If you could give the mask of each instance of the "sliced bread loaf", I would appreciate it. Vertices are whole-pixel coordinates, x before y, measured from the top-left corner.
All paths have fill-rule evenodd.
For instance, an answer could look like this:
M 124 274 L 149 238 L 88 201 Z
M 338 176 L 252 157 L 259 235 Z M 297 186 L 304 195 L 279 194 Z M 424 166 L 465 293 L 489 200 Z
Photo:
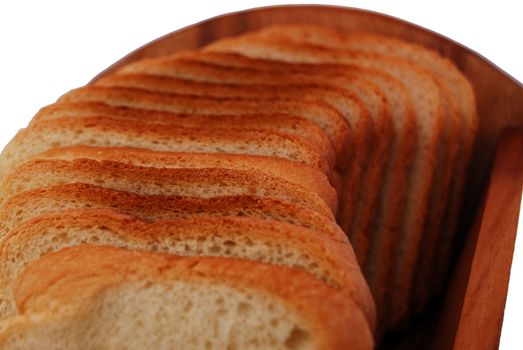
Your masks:
M 202 257 L 180 258 L 174 256 L 83 245 L 48 255 L 30 266 L 18 281 L 17 298 L 24 314 L 1 325 L 1 346 L 7 349 L 23 348 L 28 349 L 51 348 L 59 349 L 112 347 L 134 349 L 154 348 L 165 349 L 189 347 L 193 349 L 348 349 L 372 349 L 373 343 L 372 336 L 361 313 L 350 298 L 320 282 L 301 270 L 230 258 Z

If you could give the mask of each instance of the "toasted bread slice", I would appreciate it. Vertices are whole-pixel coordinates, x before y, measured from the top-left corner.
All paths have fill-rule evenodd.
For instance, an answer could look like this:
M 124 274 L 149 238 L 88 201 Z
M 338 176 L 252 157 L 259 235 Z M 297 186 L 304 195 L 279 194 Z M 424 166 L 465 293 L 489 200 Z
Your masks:
M 219 130 L 211 128 L 185 128 L 172 125 L 149 124 L 130 120 L 123 123 L 119 120 L 106 117 L 93 117 L 57 119 L 40 122 L 20 131 L 3 151 L 0 157 L 1 168 L 6 171 L 37 154 L 53 148 L 75 146 L 80 145 L 106 147 L 136 147 L 162 151 L 196 152 L 242 154 L 247 154 L 282 158 L 302 163 L 331 174 L 331 166 L 316 147 L 298 136 L 273 131 L 253 130 Z
M 206 153 L 164 152 L 137 148 L 117 147 L 100 147 L 76 146 L 75 147 L 55 148 L 39 154 L 34 158 L 43 159 L 57 159 L 70 160 L 82 158 L 113 161 L 145 167 L 164 168 L 221 168 L 247 171 L 254 170 L 262 173 L 281 178 L 291 183 L 317 193 L 335 213 L 337 205 L 336 192 L 322 172 L 298 163 L 279 158 L 238 154 Z
M 281 178 L 269 175 L 253 170 L 244 170 L 208 168 L 195 169 L 187 168 L 165 168 L 143 167 L 119 162 L 84 159 L 63 160 L 59 159 L 34 159 L 22 164 L 11 172 L 0 185 L 0 196 L 2 203 L 8 198 L 20 192 L 45 187 L 61 184 L 81 183 L 95 185 L 105 188 L 136 193 L 142 195 L 163 195 L 207 198 L 237 195 L 250 195 L 273 198 L 301 205 L 329 218 L 334 219 L 333 212 L 317 193 L 308 190 L 301 186 L 293 184 Z
M 445 156 L 439 142 L 444 130 L 444 120 L 441 108 L 442 97 L 433 76 L 418 66 L 407 61 L 390 56 L 359 51 L 339 50 L 298 43 L 289 40 L 279 39 L 257 38 L 256 33 L 237 38 L 219 41 L 211 45 L 210 50 L 240 53 L 251 57 L 275 59 L 289 62 L 354 64 L 375 69 L 380 69 L 402 81 L 412 99 L 419 131 L 419 140 L 412 168 L 413 176 L 409 184 L 406 214 L 401 229 L 401 237 L 392 274 L 392 281 L 387 283 L 390 296 L 385 298 L 389 301 L 386 319 L 393 328 L 406 316 L 409 304 L 407 301 L 418 257 L 423 228 L 427 218 L 432 186 L 437 174 L 436 164 Z
M 31 262 L 48 253 L 84 243 L 162 252 L 187 256 L 195 255 L 236 257 L 274 264 L 301 268 L 334 287 L 347 290 L 347 297 L 355 300 L 370 320 L 374 321 L 372 298 L 361 273 L 349 244 L 333 240 L 319 232 L 298 226 L 270 220 L 250 218 L 202 216 L 148 223 L 131 216 L 119 214 L 109 210 L 94 209 L 90 210 L 78 209 L 41 216 L 18 227 L 4 238 L 0 247 L 2 290 L 0 294 L 5 295 L 5 308 L 1 314 L 4 318 L 13 314 L 12 286 L 19 273 Z
M 60 97 L 59 102 L 100 102 L 114 106 L 130 107 L 162 111 L 175 113 L 212 114 L 239 114 L 243 115 L 248 114 L 275 113 L 291 114 L 301 116 L 318 124 L 329 136 L 334 150 L 335 145 L 345 144 L 347 127 L 343 117 L 331 106 L 321 101 L 300 101 L 296 100 L 267 98 L 268 99 L 250 99 L 199 97 L 175 94 L 158 93 L 140 89 L 93 86 L 89 86 L 71 91 Z
M 30 126 L 45 120 L 60 119 L 66 117 L 108 117 L 125 121 L 130 120 L 153 124 L 165 124 L 188 128 L 210 128 L 222 130 L 239 129 L 237 130 L 249 129 L 277 131 L 299 136 L 314 144 L 322 150 L 331 150 L 330 140 L 319 126 L 305 118 L 286 114 L 207 115 L 187 114 L 172 113 L 140 109 L 110 106 L 105 104 L 85 102 L 85 103 L 62 103 L 49 105 L 41 109 L 32 119 Z M 329 154 L 329 159 L 334 159 L 334 154 Z
M 4 323 L 1 328 L 2 347 L 6 349 L 23 348 L 28 349 L 51 348 L 59 349 L 111 347 L 133 349 L 155 348 L 164 349 L 189 347 L 195 349 L 268 349 L 372 349 L 373 343 L 372 336 L 360 311 L 350 298 L 300 270 L 234 258 L 196 257 L 181 258 L 170 255 L 123 250 L 115 248 L 83 245 L 47 255 L 30 266 L 18 281 L 17 300 L 24 314 Z
M 347 242 L 347 237 L 334 221 L 307 208 L 290 202 L 270 198 L 247 195 L 206 198 L 153 195 L 140 195 L 133 193 L 108 189 L 92 185 L 77 183 L 72 183 L 39 188 L 19 193 L 8 199 L 0 209 L 0 238 L 22 223 L 42 215 L 69 209 L 87 209 L 91 208 L 106 209 L 112 209 L 122 213 L 135 216 L 145 221 L 154 221 L 181 218 L 200 215 L 250 217 L 280 221 L 301 226 L 321 232 L 335 240 Z

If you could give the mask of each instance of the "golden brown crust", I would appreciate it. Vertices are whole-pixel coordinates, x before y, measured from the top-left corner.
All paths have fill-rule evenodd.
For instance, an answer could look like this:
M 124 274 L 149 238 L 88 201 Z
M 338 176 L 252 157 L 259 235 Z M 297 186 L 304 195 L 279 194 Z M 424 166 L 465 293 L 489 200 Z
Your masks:
M 28 311 L 48 302 L 57 301 L 63 303 L 72 302 L 81 287 L 88 285 L 92 287 L 82 293 L 91 297 L 114 285 L 136 281 L 149 281 L 156 283 L 177 280 L 198 282 L 203 281 L 266 292 L 282 301 L 300 316 L 308 322 L 319 342 L 318 349 L 371 349 L 373 345 L 372 337 L 363 317 L 355 305 L 342 294 L 311 278 L 308 274 L 295 269 L 271 266 L 238 259 L 201 257 L 180 258 L 166 255 L 124 250 L 107 247 L 80 246 L 49 255 L 29 267 L 19 279 L 16 295 L 21 305 L 27 304 Z
M 78 146 L 74 147 L 56 148 L 40 154 L 35 157 L 41 159 L 59 159 L 70 160 L 78 158 L 83 158 L 123 162 L 138 166 L 164 168 L 219 168 L 243 170 L 255 170 L 266 174 L 275 176 L 315 192 L 325 201 L 332 211 L 336 213 L 337 203 L 336 192 L 322 172 L 298 163 L 279 158 L 271 157 L 236 154 L 210 153 L 192 153 L 151 151 L 146 149 L 122 147 L 97 147 Z
M 174 247 L 185 242 L 204 240 L 209 237 L 231 240 L 237 245 L 266 242 L 271 246 L 291 251 L 297 250 L 310 258 L 328 273 L 328 283 L 347 290 L 348 295 L 360 306 L 370 323 L 374 328 L 375 312 L 372 298 L 356 262 L 355 257 L 348 242 L 335 241 L 318 232 L 298 226 L 272 220 L 236 217 L 194 216 L 173 220 L 165 220 L 148 223 L 133 217 L 102 209 L 73 209 L 41 216 L 21 225 L 4 238 L 0 247 L 0 258 L 3 271 L 2 275 L 6 278 L 13 277 L 13 263 L 17 264 L 20 249 L 40 246 L 41 240 L 45 240 L 50 231 L 57 230 L 64 231 L 70 234 L 78 234 L 92 227 L 103 227 L 99 234 L 103 236 L 113 237 L 111 241 L 122 241 L 125 247 L 145 248 L 159 251 L 172 246 L 174 252 L 182 250 Z M 98 237 L 102 242 L 93 241 L 86 235 L 85 240 L 93 244 L 103 244 L 103 238 Z M 68 240 L 64 240 L 64 247 L 73 244 Z M 30 255 L 35 259 L 40 255 L 36 252 Z M 218 250 L 217 255 L 227 254 Z M 8 289 L 11 282 L 6 280 Z
M 334 218 L 333 213 L 321 198 L 315 193 L 281 179 L 254 171 L 242 171 L 238 170 L 209 168 L 195 169 L 182 168 L 178 169 L 140 167 L 113 161 L 99 161 L 88 159 L 63 160 L 43 159 L 34 159 L 23 164 L 6 177 L 0 187 L 0 192 L 4 200 L 17 193 L 28 190 L 52 185 L 72 183 L 86 183 L 113 189 L 126 191 L 149 195 L 157 194 L 168 195 L 187 195 L 209 197 L 217 197 L 227 195 L 254 195 L 284 200 L 304 206 L 329 218 Z
M 242 196 L 229 196 L 209 198 L 202 198 L 154 195 L 140 195 L 129 192 L 112 190 L 92 185 L 77 183 L 57 185 L 22 192 L 8 199 L 0 209 L 0 226 L 5 234 L 19 224 L 40 215 L 67 209 L 86 208 L 113 209 L 126 214 L 135 216 L 145 221 L 153 221 L 180 218 L 190 215 L 234 216 L 267 218 L 303 226 L 307 228 L 322 232 L 333 239 L 342 242 L 348 242 L 347 237 L 334 221 L 305 207 L 281 200 L 246 195 Z
M 138 200 L 146 200 L 147 215 L 156 215 L 154 195 L 165 184 L 183 192 L 180 186 L 224 186 L 244 195 L 234 197 L 249 200 L 261 194 L 263 202 L 280 203 L 289 200 L 309 208 L 326 222 L 332 217 L 318 201 L 320 197 L 332 208 L 337 205 L 331 187 L 316 169 L 323 170 L 338 190 L 342 205 L 339 220 L 351 237 L 385 320 L 385 327 L 393 328 L 408 317 L 414 302 L 421 309 L 430 295 L 429 289 L 440 283 L 453 232 L 439 234 L 455 224 L 463 182 L 452 178 L 453 171 L 463 178 L 477 125 L 471 86 L 451 63 L 429 50 L 394 39 L 364 34 L 349 35 L 307 25 L 282 25 L 219 42 L 202 51 L 184 53 L 130 64 L 115 74 L 98 80 L 95 86 L 74 90 L 37 114 L 30 127 L 36 129 L 50 121 L 58 123 L 70 118 L 61 128 L 89 121 L 95 124 L 147 124 L 158 130 L 181 123 L 183 129 L 202 129 L 205 135 L 215 134 L 214 129 L 235 140 L 233 128 L 220 127 L 218 119 L 227 124 L 243 123 L 236 134 L 261 133 L 292 136 L 303 142 L 301 157 L 315 170 L 297 163 L 281 170 L 276 166 L 288 161 L 261 156 L 198 154 L 199 161 L 188 154 L 177 155 L 127 147 L 96 149 L 82 146 L 52 150 L 21 167 L 10 176 L 3 188 L 12 194 L 37 184 L 35 189 L 16 194 L 4 207 L 12 210 L 35 196 L 66 201 L 72 199 L 55 191 L 73 189 L 85 201 L 94 196 L 104 205 L 109 202 L 95 195 L 119 192 L 103 188 L 93 191 L 94 185 L 113 181 L 122 173 L 124 190 L 146 191 L 114 197 L 126 208 Z M 343 113 L 335 101 L 349 99 L 359 117 L 351 116 L 344 130 L 339 121 Z M 160 175 L 142 169 L 159 164 L 210 169 L 185 169 Z M 394 99 L 400 97 L 405 113 L 401 133 L 396 129 Z M 68 167 L 62 163 L 44 164 L 41 158 L 69 161 Z M 214 206 L 233 204 L 220 198 L 212 198 Z M 250 54 L 251 49 L 260 59 L 241 56 L 228 51 Z M 50 185 L 37 177 L 53 176 L 50 188 L 37 188 Z M 323 114 L 327 124 L 317 123 L 314 113 Z M 147 127 L 139 126 L 133 135 L 148 133 Z M 209 198 L 190 198 L 201 202 L 209 203 Z M 304 169 L 307 179 L 300 178 L 299 169 Z M 411 99 L 429 101 L 424 104 L 412 103 Z M 337 179 L 333 166 L 343 172 Z M 168 135 L 152 132 L 152 138 Z M 234 212 L 237 207 L 218 208 Z M 441 242 L 441 255 L 434 249 Z M 415 80 L 414 84 L 404 84 L 404 80 Z M 256 115 L 267 105 L 269 110 Z M 344 83 L 351 86 L 344 92 Z M 130 162 L 134 168 L 124 168 Z

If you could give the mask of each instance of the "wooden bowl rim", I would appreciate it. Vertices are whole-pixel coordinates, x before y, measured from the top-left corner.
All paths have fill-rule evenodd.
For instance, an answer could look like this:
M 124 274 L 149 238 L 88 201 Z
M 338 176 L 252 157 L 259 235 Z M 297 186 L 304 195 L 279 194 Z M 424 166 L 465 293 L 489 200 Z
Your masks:
M 292 10 L 297 9 L 326 9 L 334 11 L 338 11 L 351 12 L 355 14 L 377 18 L 382 21 L 388 21 L 398 23 L 427 34 L 432 37 L 434 41 L 442 40 L 464 51 L 477 57 L 494 68 L 501 74 L 523 89 L 523 83 L 518 80 L 493 62 L 478 52 L 450 38 L 422 26 L 394 16 L 379 12 L 370 10 L 353 7 L 334 5 L 300 5 L 290 4 L 288 5 L 276 5 L 256 7 L 243 10 L 230 12 L 212 17 L 181 28 L 163 35 L 147 43 L 132 51 L 105 69 L 91 80 L 92 82 L 112 71 L 123 63 L 136 56 L 144 50 L 165 40 L 170 37 L 210 22 L 216 21 L 222 18 L 236 16 L 247 13 L 286 9 Z

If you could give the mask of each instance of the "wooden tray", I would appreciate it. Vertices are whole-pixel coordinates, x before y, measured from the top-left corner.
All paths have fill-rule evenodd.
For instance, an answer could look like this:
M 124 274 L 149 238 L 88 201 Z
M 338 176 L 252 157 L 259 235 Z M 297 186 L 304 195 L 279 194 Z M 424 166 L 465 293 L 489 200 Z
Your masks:
M 410 329 L 386 336 L 380 347 L 385 348 L 423 348 L 447 349 L 452 348 L 489 349 L 498 347 L 514 246 L 523 178 L 523 86 L 478 54 L 444 37 L 417 26 L 388 16 L 355 9 L 325 6 L 278 6 L 250 10 L 217 17 L 166 35 L 133 52 L 110 67 L 99 75 L 104 75 L 129 62 L 146 57 L 153 57 L 200 47 L 214 40 L 277 23 L 309 23 L 329 26 L 344 31 L 363 31 L 394 36 L 429 47 L 452 60 L 471 81 L 475 90 L 480 121 L 477 141 L 475 147 L 461 225 L 461 244 L 456 251 L 456 257 L 452 275 L 444 295 L 439 302 L 435 302 L 431 311 L 414 321 Z M 507 133 L 502 131 L 509 128 L 516 129 Z

